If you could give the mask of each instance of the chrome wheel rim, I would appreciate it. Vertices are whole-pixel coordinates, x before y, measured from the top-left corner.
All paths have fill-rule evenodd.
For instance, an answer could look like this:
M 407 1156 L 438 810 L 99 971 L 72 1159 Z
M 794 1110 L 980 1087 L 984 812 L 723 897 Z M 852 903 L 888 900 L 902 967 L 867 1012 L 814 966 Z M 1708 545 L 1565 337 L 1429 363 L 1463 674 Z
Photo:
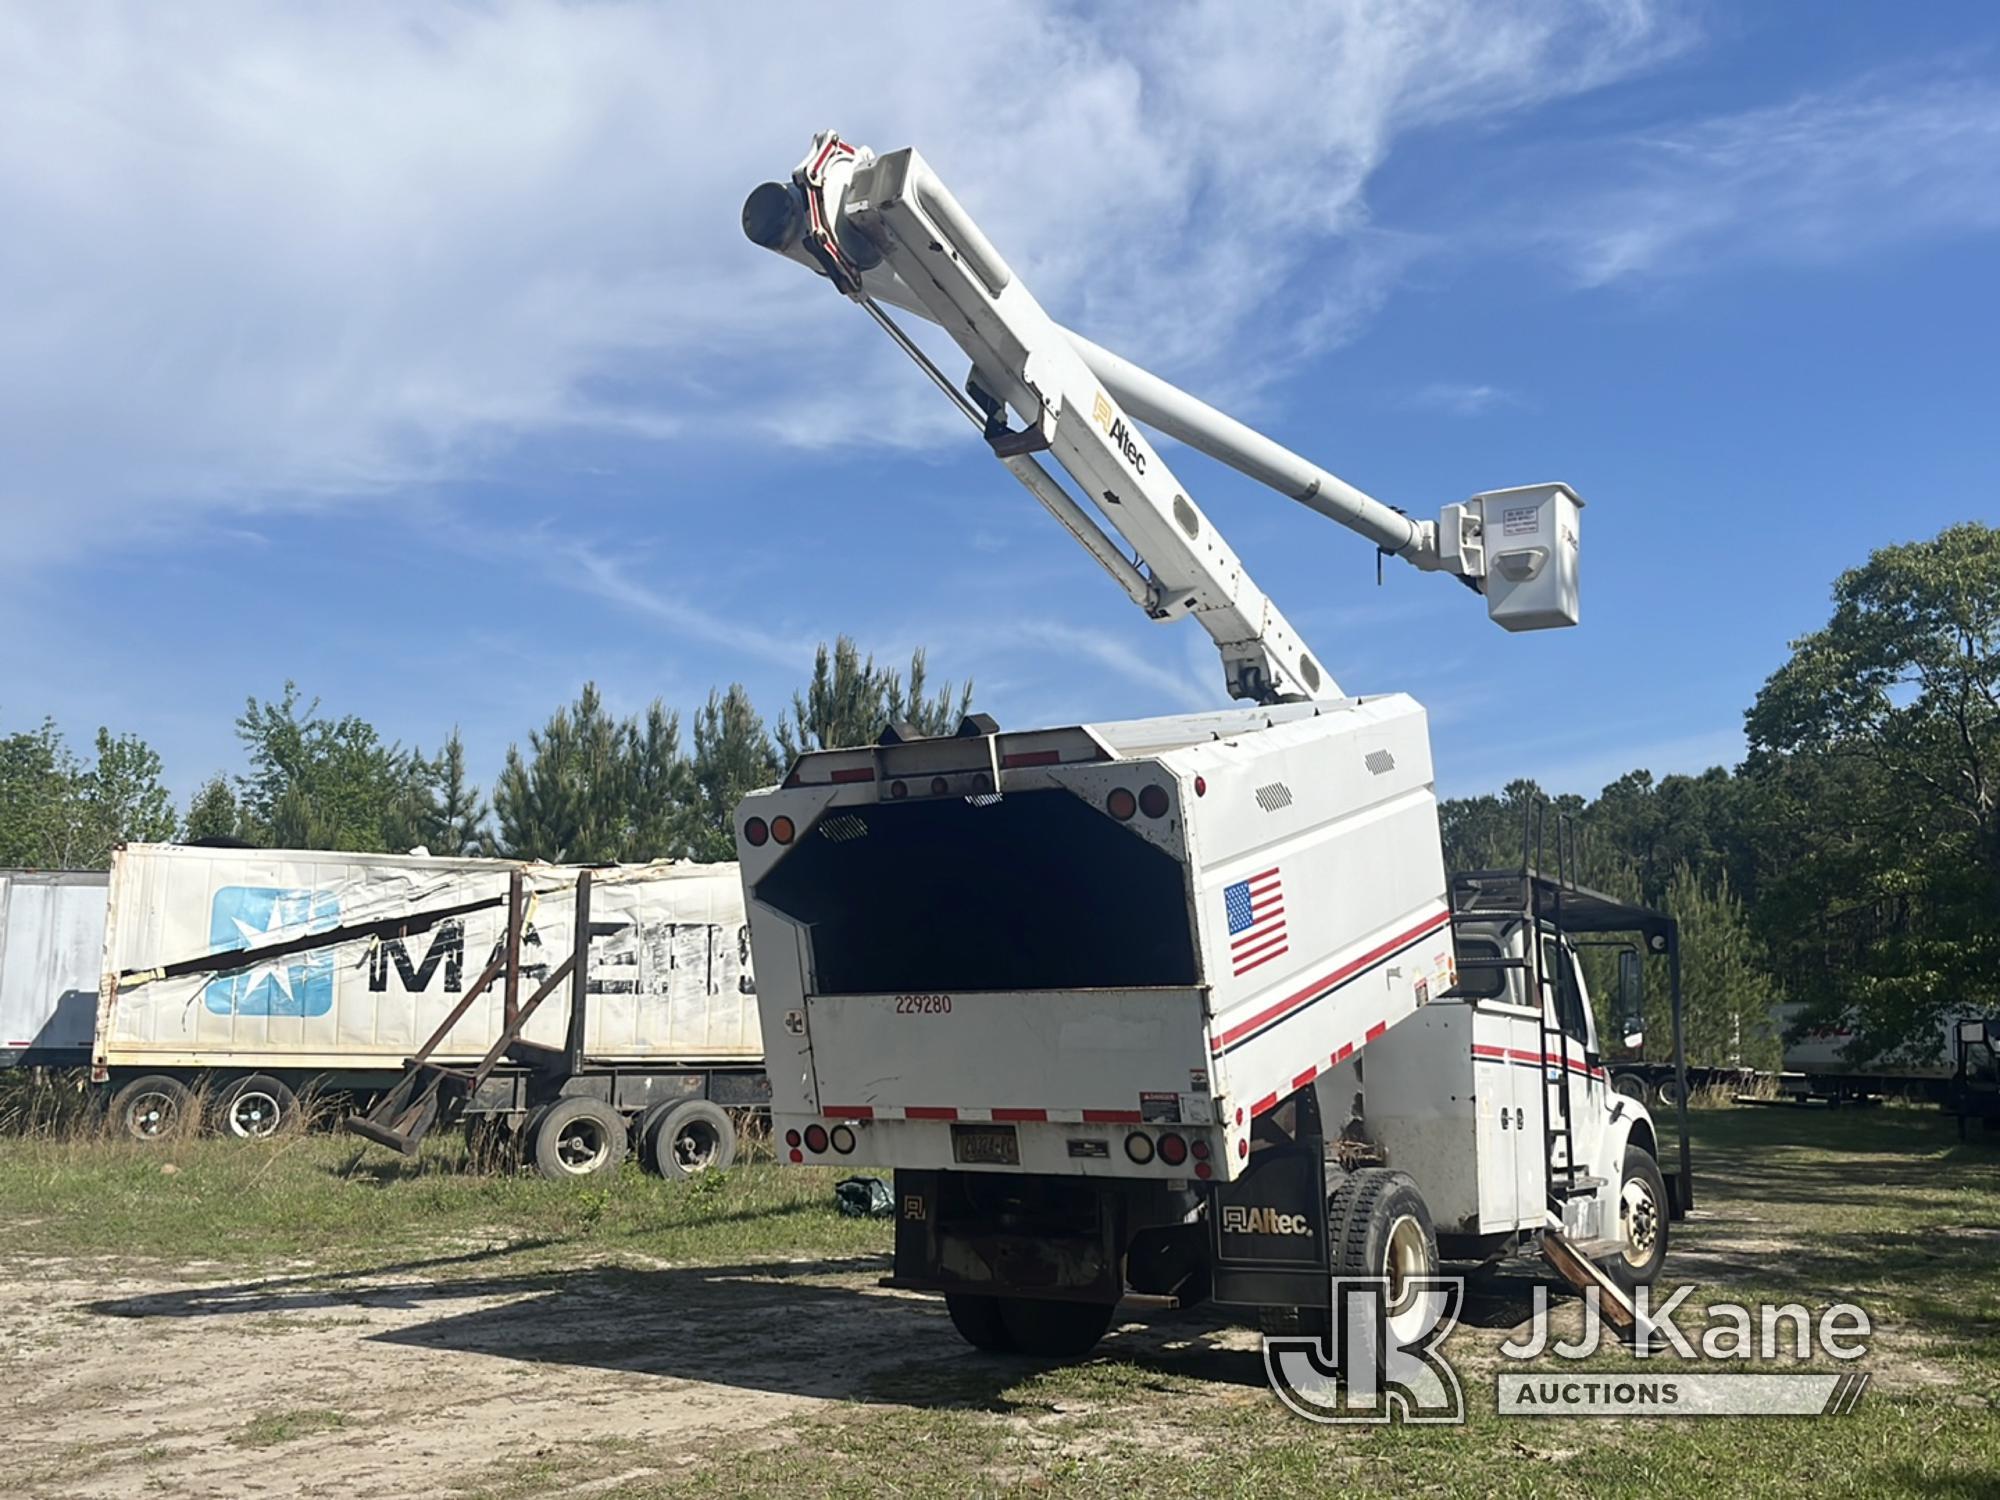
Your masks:
M 1625 1259 L 1633 1266 L 1643 1266 L 1651 1260 L 1658 1244 L 1660 1224 L 1659 1205 L 1650 1183 L 1642 1178 L 1627 1179 L 1621 1191 L 1619 1210 Z
M 268 1092 L 257 1090 L 240 1092 L 230 1103 L 227 1120 L 228 1129 L 232 1135 L 246 1139 L 263 1139 L 275 1134 L 282 1120 L 282 1112 L 278 1100 Z

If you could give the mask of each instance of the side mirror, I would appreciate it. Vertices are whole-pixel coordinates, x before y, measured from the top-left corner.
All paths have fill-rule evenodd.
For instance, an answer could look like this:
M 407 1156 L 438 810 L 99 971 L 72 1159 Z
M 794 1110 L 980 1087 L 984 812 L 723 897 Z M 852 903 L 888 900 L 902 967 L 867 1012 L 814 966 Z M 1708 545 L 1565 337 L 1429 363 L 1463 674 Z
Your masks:
M 1643 1043 L 1644 994 L 1644 965 L 1642 955 L 1634 949 L 1624 948 L 1618 952 L 1618 973 L 1616 1025 L 1627 1049 L 1638 1049 Z

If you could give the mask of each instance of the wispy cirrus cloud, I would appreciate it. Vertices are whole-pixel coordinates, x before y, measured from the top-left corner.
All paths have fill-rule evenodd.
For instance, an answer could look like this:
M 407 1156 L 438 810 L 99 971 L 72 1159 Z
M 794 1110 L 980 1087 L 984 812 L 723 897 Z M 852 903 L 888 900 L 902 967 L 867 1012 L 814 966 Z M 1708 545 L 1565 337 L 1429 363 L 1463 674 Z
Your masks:
M 1410 251 L 1368 225 L 1369 179 L 1407 131 L 1520 112 L 1649 66 L 1687 41 L 1668 0 L 1410 0 L 1078 8 L 1052 0 L 879 5 L 861 26 L 754 8 L 531 3 L 169 7 L 110 3 L 10 8 L 0 19 L 0 271 L 10 295 L 0 334 L 0 500 L 10 521 L 6 563 L 178 536 L 192 517 L 379 499 L 488 472 L 525 440 L 586 429 L 651 442 L 939 442 L 953 419 L 867 338 L 837 297 L 741 240 L 737 209 L 752 184 L 790 169 L 812 129 L 831 122 L 880 147 L 919 143 L 1058 314 L 1177 374 L 1227 388 L 1250 368 L 1227 351 L 1339 340 L 1381 303 Z M 809 45 L 773 45 L 773 31 L 810 25 Z
M 1589 153 L 1619 184 L 1587 197 L 1565 214 L 1550 241 L 1577 280 L 1592 287 L 1629 279 L 1687 276 L 1733 260 L 1825 264 L 1915 239 L 2000 230 L 2000 83 L 1951 68 L 1917 78 L 1906 72 L 1873 76 L 1842 89 L 1806 94 L 1779 105 L 1728 114 L 1611 143 Z

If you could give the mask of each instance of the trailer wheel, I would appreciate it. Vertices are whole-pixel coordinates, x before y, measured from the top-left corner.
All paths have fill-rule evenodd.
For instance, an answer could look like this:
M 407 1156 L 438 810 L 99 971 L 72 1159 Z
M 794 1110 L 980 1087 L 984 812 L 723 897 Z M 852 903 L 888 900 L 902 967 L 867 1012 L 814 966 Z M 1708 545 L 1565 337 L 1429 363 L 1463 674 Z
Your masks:
M 1618 1204 L 1618 1237 L 1623 1247 L 1623 1253 L 1603 1263 L 1603 1270 L 1627 1292 L 1652 1284 L 1660 1274 L 1668 1245 L 1669 1201 L 1662 1176 L 1654 1158 L 1641 1146 L 1627 1145 Z
M 681 1180 L 711 1171 L 721 1171 L 733 1163 L 737 1142 L 733 1123 L 725 1110 L 708 1100 L 689 1100 L 670 1107 L 655 1120 L 650 1120 L 642 1145 L 645 1158 L 660 1175 L 670 1180 Z
M 193 1093 L 183 1082 L 164 1075 L 146 1075 L 125 1085 L 114 1094 L 109 1109 L 113 1130 L 128 1138 L 148 1143 L 180 1134 L 195 1111 Z
M 1438 1274 L 1439 1259 L 1432 1217 L 1414 1180 L 1402 1172 L 1377 1167 L 1351 1172 L 1330 1199 L 1328 1223 L 1329 1256 L 1335 1277 L 1386 1277 L 1389 1285 L 1389 1327 L 1405 1342 L 1421 1335 L 1428 1320 L 1428 1309 L 1420 1298 L 1412 1296 L 1404 1307 L 1404 1287 L 1411 1278 Z
M 282 1081 L 265 1074 L 251 1074 L 232 1082 L 223 1090 L 214 1112 L 213 1127 L 218 1133 L 241 1139 L 267 1139 L 292 1126 L 298 1118 L 299 1103 L 296 1094 Z
M 1115 1304 L 1036 1298 L 999 1298 L 999 1320 L 1013 1350 L 1028 1355 L 1064 1358 L 1080 1356 L 1089 1352 L 1103 1337 L 1115 1311 Z
M 1643 1075 L 1626 1072 L 1622 1072 L 1613 1075 L 1611 1086 L 1612 1091 L 1643 1104 L 1646 1098 L 1647 1086 Z
M 945 1300 L 948 1313 L 954 1327 L 967 1343 L 984 1352 L 999 1353 L 1013 1352 L 1015 1346 L 1002 1320 L 1000 1306 L 1002 1299 L 992 1297 L 966 1294 L 947 1294 Z
M 1654 1088 L 1654 1097 L 1658 1105 L 1665 1109 L 1677 1109 L 1681 1094 L 1679 1082 L 1674 1074 L 1669 1073 L 1660 1079 Z
M 602 1102 L 586 1097 L 570 1097 L 551 1104 L 535 1125 L 532 1137 L 532 1154 L 537 1169 L 543 1176 L 557 1180 L 569 1180 L 615 1170 L 626 1155 L 627 1123 L 618 1112 Z

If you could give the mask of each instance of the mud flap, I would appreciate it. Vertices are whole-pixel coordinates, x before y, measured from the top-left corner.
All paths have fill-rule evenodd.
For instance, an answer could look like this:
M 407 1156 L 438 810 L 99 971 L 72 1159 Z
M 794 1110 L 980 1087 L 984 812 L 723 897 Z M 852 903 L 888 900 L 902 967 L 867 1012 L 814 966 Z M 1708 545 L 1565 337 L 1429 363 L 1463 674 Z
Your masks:
M 1234 1182 L 1216 1185 L 1211 1198 L 1209 1219 L 1213 1301 L 1257 1307 L 1327 1308 L 1330 1296 L 1325 1163 L 1316 1141 L 1312 1146 L 1265 1145 L 1254 1151 L 1248 1171 Z

